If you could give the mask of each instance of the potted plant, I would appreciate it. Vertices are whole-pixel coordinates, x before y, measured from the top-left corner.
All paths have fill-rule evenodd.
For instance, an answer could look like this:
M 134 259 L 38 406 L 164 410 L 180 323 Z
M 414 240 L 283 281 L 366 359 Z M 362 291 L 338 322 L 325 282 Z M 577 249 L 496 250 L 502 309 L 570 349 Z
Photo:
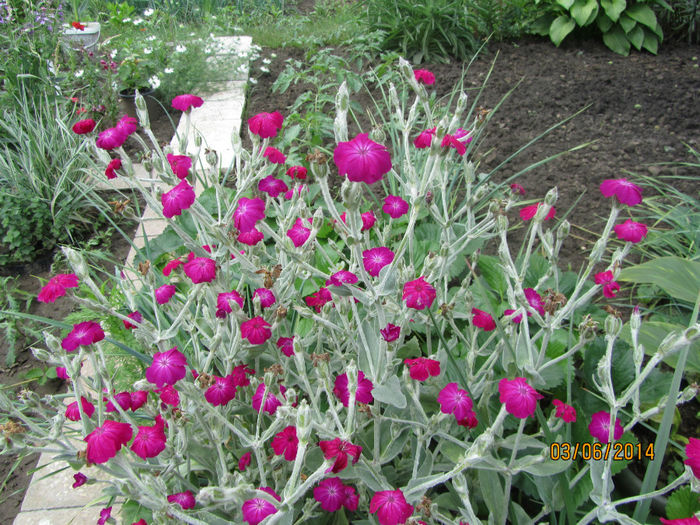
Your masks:
M 80 0 L 72 0 L 72 20 L 69 26 L 64 28 L 63 33 L 65 41 L 74 49 L 84 49 L 89 52 L 94 52 L 99 41 L 101 28 L 100 23 L 95 21 L 81 21 L 79 16 Z

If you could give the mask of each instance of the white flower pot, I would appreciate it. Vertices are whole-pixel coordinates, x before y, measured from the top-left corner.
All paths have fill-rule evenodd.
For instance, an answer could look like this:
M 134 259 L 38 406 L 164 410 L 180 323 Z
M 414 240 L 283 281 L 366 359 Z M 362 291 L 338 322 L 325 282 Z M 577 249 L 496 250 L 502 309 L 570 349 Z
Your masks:
M 80 30 L 73 27 L 64 28 L 63 33 L 63 39 L 68 45 L 74 49 L 84 49 L 89 52 L 95 50 L 99 41 L 100 36 L 101 26 L 99 22 L 85 22 L 85 30 Z

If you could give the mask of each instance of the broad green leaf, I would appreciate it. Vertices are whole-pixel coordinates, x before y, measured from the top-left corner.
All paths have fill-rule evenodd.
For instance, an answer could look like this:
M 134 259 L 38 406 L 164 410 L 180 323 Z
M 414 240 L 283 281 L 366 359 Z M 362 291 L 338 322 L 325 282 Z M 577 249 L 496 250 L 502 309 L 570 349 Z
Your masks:
M 603 35 L 603 40 L 606 46 L 615 52 L 626 57 L 629 53 L 630 47 L 630 43 L 621 27 L 618 25 L 614 25 L 612 29 Z
M 639 3 L 637 3 L 630 6 L 625 10 L 625 14 L 636 21 L 652 29 L 656 28 L 657 20 L 654 11 L 649 6 Z
M 553 21 L 550 27 L 549 34 L 550 38 L 555 45 L 558 47 L 565 37 L 574 29 L 576 25 L 575 21 L 568 16 L 562 15 Z
M 622 28 L 626 34 L 630 32 L 637 24 L 635 20 L 629 17 L 625 13 L 619 18 L 619 23 Z
M 507 508 L 502 504 L 505 500 L 504 490 L 501 484 L 500 478 L 497 472 L 479 469 L 478 474 L 479 486 L 485 502 L 486 506 L 490 511 L 489 522 L 493 519 L 493 523 L 505 523 Z
M 596 20 L 598 27 L 603 34 L 609 31 L 613 24 L 613 21 L 607 15 L 603 13 L 599 13 L 599 14 Z
M 552 15 L 547 14 L 537 19 L 531 24 L 530 29 L 533 33 L 542 36 L 547 36 L 549 33 L 549 29 L 552 23 L 553 19 Z
M 618 21 L 620 15 L 626 8 L 626 0 L 601 0 L 600 4 L 603 9 L 612 22 Z
M 644 41 L 644 34 L 645 34 L 644 30 L 641 26 L 637 25 L 632 30 L 626 34 L 628 38 L 632 44 L 637 50 L 641 50 L 642 45 Z
M 397 436 L 390 437 L 390 438 L 385 448 L 381 451 L 380 460 L 380 464 L 384 464 L 390 461 L 400 453 L 401 453 L 412 433 L 405 431 L 409 429 L 404 425 Z
M 340 478 L 345 480 L 352 479 L 360 479 L 372 492 L 387 490 L 390 485 L 384 476 L 379 472 L 373 472 L 361 462 L 353 466 L 349 467 L 342 471 L 339 475 Z
M 579 26 L 583 27 L 592 21 L 591 19 L 591 15 L 595 16 L 598 6 L 596 0 L 575 0 L 575 1 L 571 9 L 571 15 Z
M 681 332 L 686 328 L 681 325 L 652 320 L 643 322 L 641 326 L 638 338 L 638 342 L 643 345 L 645 353 L 651 356 L 656 352 L 659 346 L 666 336 L 673 331 Z M 687 358 L 686 365 L 686 371 L 700 373 L 700 342 L 696 341 L 692 346 Z M 678 358 L 678 352 L 664 358 L 663 361 L 672 368 L 675 368 Z M 621 334 L 621 338 L 631 344 L 630 329 L 628 322 L 623 328 Z
M 556 0 L 558 4 L 567 10 L 571 9 L 572 5 L 574 4 L 574 0 Z
M 700 262 L 687 260 L 674 256 L 660 257 L 651 261 L 624 269 L 619 275 L 618 280 L 639 283 L 654 284 L 661 288 L 672 297 L 678 300 L 694 304 L 700 292 Z
M 504 272 L 497 257 L 487 255 L 483 255 L 479 257 L 477 265 L 487 284 L 502 297 L 504 296 L 507 290 L 507 283 Z
M 428 487 L 432 487 L 438 479 L 442 477 L 444 473 L 438 473 L 424 477 L 411 479 L 403 490 L 404 494 L 407 496 L 407 501 L 412 502 L 418 501 L 425 493 L 428 489 L 418 492 L 412 492 L 415 488 L 426 483 Z
M 643 48 L 652 53 L 656 55 L 658 51 L 658 45 L 659 41 L 656 35 L 654 35 L 645 30 L 644 40 L 643 44 Z
M 689 487 L 685 487 L 675 491 L 668 499 L 666 506 L 666 515 L 670 520 L 687 518 L 694 515 L 696 512 L 700 511 L 700 499 L 697 494 L 693 493 Z
M 397 376 L 393 375 L 383 384 L 375 385 L 372 391 L 372 394 L 375 399 L 381 402 L 386 403 L 401 409 L 405 408 L 407 403 L 406 399 L 402 391 L 400 382 Z
M 533 475 L 541 477 L 553 476 L 567 470 L 571 464 L 571 460 L 567 461 L 563 461 L 559 460 L 555 461 L 548 458 L 542 461 L 542 455 L 533 455 L 520 458 L 515 462 L 514 467 Z

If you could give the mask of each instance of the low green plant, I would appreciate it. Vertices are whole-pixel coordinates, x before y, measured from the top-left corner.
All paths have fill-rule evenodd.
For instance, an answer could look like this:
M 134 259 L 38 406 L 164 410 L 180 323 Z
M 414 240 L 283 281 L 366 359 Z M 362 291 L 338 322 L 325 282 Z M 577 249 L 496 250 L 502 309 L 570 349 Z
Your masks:
M 537 6 L 530 0 L 471 0 L 470 5 L 475 21 L 475 29 L 478 35 L 483 39 L 489 38 L 495 41 L 517 39 L 526 34 L 530 25 L 534 21 L 537 11 Z
M 669 9 L 660 10 L 658 14 L 659 20 L 662 26 L 668 34 L 670 38 L 686 39 L 689 44 L 700 42 L 700 0 L 667 0 Z

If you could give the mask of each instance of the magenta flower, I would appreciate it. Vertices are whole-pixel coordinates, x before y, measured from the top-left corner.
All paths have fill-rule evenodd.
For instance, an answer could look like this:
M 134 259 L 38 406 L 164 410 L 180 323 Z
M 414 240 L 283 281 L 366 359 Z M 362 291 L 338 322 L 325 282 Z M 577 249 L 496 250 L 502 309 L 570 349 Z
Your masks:
M 352 141 L 338 143 L 334 151 L 334 161 L 341 176 L 346 174 L 349 180 L 355 182 L 364 182 L 368 184 L 372 184 L 382 179 L 382 176 L 390 171 L 392 167 L 391 159 L 386 147 L 370 140 L 368 134 L 358 134 Z
M 345 499 L 344 485 L 339 477 L 323 479 L 313 491 L 314 499 L 320 503 L 322 509 L 328 512 L 334 512 L 341 508 Z
M 606 444 L 609 442 L 610 418 L 610 413 L 605 411 L 599 411 L 592 415 L 591 422 L 588 427 L 590 433 L 593 437 L 598 439 L 601 443 Z M 613 440 L 618 441 L 623 434 L 624 430 L 618 418 L 616 417 L 613 434 Z
M 326 287 L 322 287 L 316 292 L 310 296 L 305 298 L 305 301 L 308 306 L 313 306 L 316 312 L 320 312 L 320 308 L 332 300 L 331 292 Z
M 531 220 L 536 214 L 538 209 L 543 203 L 537 203 L 532 205 L 524 207 L 520 210 L 519 214 L 522 220 L 527 221 Z M 556 212 L 555 208 L 551 206 L 551 208 L 547 215 L 545 216 L 544 220 L 548 220 L 554 217 Z
M 163 207 L 163 215 L 167 218 L 171 218 L 176 215 L 181 215 L 182 211 L 188 209 L 195 202 L 195 194 L 194 190 L 186 180 L 182 180 L 179 184 L 169 191 L 162 194 L 161 196 L 161 200 Z
M 511 319 L 513 323 L 519 324 L 522 320 L 522 314 L 518 314 Z M 504 310 L 504 316 L 509 316 L 513 314 L 517 310 L 512 309 L 508 309 Z M 531 315 L 528 311 L 528 316 L 532 316 Z
M 693 473 L 696 478 L 700 479 L 700 439 L 694 438 L 689 438 L 689 442 L 685 448 L 685 452 L 688 458 L 683 462 L 690 467 Z
M 171 385 L 167 385 L 162 388 L 156 389 L 155 392 L 159 394 L 162 405 L 161 404 L 162 409 L 166 409 L 165 405 L 169 405 L 175 407 L 179 405 L 180 400 L 178 391 Z
M 166 385 L 172 385 L 185 377 L 187 361 L 185 356 L 174 347 L 165 352 L 155 352 L 152 363 L 146 370 L 146 379 L 158 387 Z
M 423 275 L 416 280 L 405 283 L 402 297 L 405 302 L 407 307 L 418 310 L 422 310 L 426 308 L 430 308 L 436 297 L 436 291 L 430 284 L 425 281 Z
M 370 380 L 366 378 L 363 372 L 359 370 L 358 375 L 358 384 L 355 396 L 355 401 L 361 403 L 368 404 L 372 402 L 374 398 L 371 393 L 373 386 Z M 349 398 L 348 381 L 347 374 L 344 373 L 337 376 L 334 383 L 333 393 L 342 403 L 345 407 L 349 407 Z
M 230 292 L 219 293 L 217 299 L 217 308 L 216 317 L 221 318 L 225 318 L 228 313 L 232 313 L 231 301 L 236 302 L 242 309 L 244 304 L 244 299 L 237 291 L 233 290 Z
M 414 139 L 414 146 L 419 149 L 424 149 L 430 147 L 433 138 L 436 134 L 436 127 L 424 130 Z
M 392 491 L 380 491 L 375 493 L 370 503 L 370 513 L 377 513 L 377 519 L 381 525 L 393 525 L 404 524 L 412 514 L 414 509 L 412 505 L 408 504 L 401 490 L 397 489 Z
M 265 343 L 271 336 L 270 324 L 261 316 L 257 316 L 245 322 L 241 323 L 240 327 L 241 333 L 241 337 L 248 340 L 252 345 L 259 345 Z
M 301 247 L 308 239 L 311 233 L 310 229 L 305 227 L 301 218 L 297 218 L 292 228 L 287 231 L 287 235 L 292 241 L 295 247 Z
M 128 391 L 124 391 L 117 394 L 113 396 L 115 400 L 121 409 L 125 411 L 131 409 L 131 395 Z M 112 412 L 117 412 L 118 410 L 112 402 L 106 399 L 105 400 L 105 412 L 109 413 Z
M 205 399 L 214 406 L 224 406 L 235 397 L 237 389 L 232 376 L 230 375 L 222 378 L 214 376 L 215 380 L 215 383 L 209 387 L 205 393 Z
M 306 167 L 300 166 L 291 166 L 285 173 L 293 179 L 303 180 L 306 179 L 308 171 Z
M 108 128 L 100 133 L 96 141 L 96 146 L 102 149 L 109 150 L 121 147 L 127 139 L 127 134 L 120 129 L 115 127 L 113 128 Z
M 148 392 L 140 390 L 141 391 L 135 391 L 130 394 L 131 400 L 131 411 L 135 411 L 146 403 L 148 396 Z
M 623 224 L 614 226 L 614 230 L 619 239 L 625 241 L 633 243 L 637 243 L 647 236 L 648 230 L 646 225 L 627 219 Z
M 241 456 L 238 463 L 238 467 L 241 472 L 244 472 L 251 462 L 251 452 L 247 452 Z
M 244 232 L 239 233 L 237 240 L 242 243 L 250 246 L 254 246 L 264 238 L 264 234 L 256 229 L 257 228 L 252 228 L 251 230 Z
M 110 180 L 116 178 L 115 170 L 118 170 L 122 168 L 122 162 L 120 158 L 115 158 L 110 161 L 105 170 L 106 177 Z
M 281 337 L 277 340 L 276 345 L 281 352 L 287 357 L 291 357 L 294 353 L 293 343 L 294 337 Z
M 521 194 L 519 195 L 523 196 L 527 193 L 526 192 L 523 186 L 517 183 L 511 183 L 510 186 L 511 191 L 514 193 Z
M 195 497 L 191 491 L 187 490 L 187 491 L 166 496 L 169 503 L 176 503 L 181 506 L 182 509 L 185 510 L 193 508 L 196 504 Z
M 594 278 L 597 285 L 603 284 L 603 295 L 607 298 L 616 298 L 616 292 L 620 290 L 620 286 L 614 279 L 612 270 L 595 274 Z
M 258 190 L 266 193 L 271 196 L 269 197 L 275 198 L 289 189 L 285 182 L 270 175 L 260 180 L 258 184 Z
M 111 512 L 112 508 L 111 506 L 106 508 L 101 509 L 100 513 L 100 517 L 97 522 L 97 525 L 105 525 L 107 522 L 111 517 Z
M 394 252 L 384 246 L 363 251 L 363 264 L 365 269 L 370 276 L 377 277 L 379 274 L 382 268 L 392 263 L 395 256 Z
M 333 274 L 330 278 L 326 283 L 326 285 L 332 285 L 338 287 L 344 284 L 354 284 L 358 282 L 358 277 L 353 273 L 345 270 L 341 270 Z
M 336 438 L 330 441 L 320 441 L 319 445 L 324 455 L 325 459 L 335 459 L 334 464 L 326 472 L 338 473 L 346 468 L 348 463 L 348 456 L 353 457 L 352 461 L 353 465 L 358 462 L 362 451 L 362 447 L 340 439 Z
M 122 446 L 127 444 L 131 440 L 133 432 L 130 424 L 106 420 L 102 426 L 94 429 L 84 440 L 87 444 L 87 451 L 86 458 L 89 463 L 99 464 L 107 462 L 111 458 L 115 456 Z
M 397 196 L 390 195 L 384 198 L 384 205 L 382 208 L 382 210 L 393 218 L 396 219 L 402 216 L 408 212 L 409 206 L 407 202 L 401 198 Z
M 418 69 L 414 71 L 415 79 L 419 82 L 428 85 L 433 85 L 435 82 L 435 77 L 433 73 L 427 70 L 423 69 Z
M 700 521 L 697 517 L 693 516 L 694 517 L 675 519 L 671 519 L 659 518 L 662 524 L 663 525 L 700 525 Z
M 576 411 L 574 407 L 563 402 L 557 399 L 553 399 L 552 403 L 556 408 L 555 417 L 561 418 L 564 422 L 569 423 L 576 421 Z
M 234 367 L 230 375 L 234 383 L 238 387 L 242 387 L 250 385 L 250 380 L 246 376 L 255 374 L 255 370 L 251 369 L 246 365 L 245 364 Z
M 167 160 L 170 165 L 173 172 L 180 180 L 185 179 L 192 165 L 192 161 L 190 157 L 185 155 L 179 155 L 167 154 Z
M 280 151 L 274 147 L 268 146 L 263 153 L 263 157 L 267 158 L 270 163 L 277 164 L 284 164 L 286 161 L 286 156 Z
M 65 412 L 65 417 L 72 421 L 80 421 L 80 410 L 78 406 L 78 402 L 74 401 L 67 406 Z M 94 405 L 85 398 L 81 396 L 81 404 L 83 413 L 89 418 L 94 414 L 95 409 Z
M 441 145 L 442 148 L 453 148 L 457 150 L 458 155 L 463 156 L 466 152 L 466 144 L 469 144 L 472 140 L 472 136 L 465 133 L 461 135 L 459 132 L 465 130 L 458 130 L 454 135 L 446 134 L 443 138 Z
M 55 367 L 57 379 L 58 378 L 65 380 L 68 380 L 69 378 L 67 371 L 65 367 Z M 82 362 L 81 365 L 82 367 Z
M 136 323 L 139 324 L 144 320 L 140 312 L 135 311 L 130 313 L 126 317 L 130 319 Z M 123 320 L 124 327 L 127 329 L 135 329 L 137 325 L 135 325 L 130 322 Z
M 372 228 L 372 227 L 376 222 L 376 217 L 373 211 L 369 211 L 361 214 L 362 226 L 360 231 L 366 231 Z
M 132 451 L 142 459 L 150 458 L 158 456 L 166 447 L 166 436 L 164 432 L 164 421 L 159 417 L 153 426 L 139 426 L 137 434 L 130 448 Z
M 532 288 L 524 288 L 524 294 L 529 305 L 535 310 L 542 316 L 546 315 L 545 314 L 544 305 L 541 297 L 537 291 Z M 528 312 L 528 316 L 530 315 Z
M 295 426 L 287 426 L 286 428 L 277 434 L 272 441 L 271 445 L 276 455 L 284 455 L 285 460 L 292 461 L 296 458 L 299 441 L 297 435 Z
M 242 198 L 238 201 L 238 205 L 233 215 L 234 221 L 234 226 L 241 232 L 246 232 L 255 228 L 255 223 L 265 217 L 265 204 L 263 200 L 259 198 L 250 199 L 246 198 Z
M 72 127 L 73 132 L 79 135 L 86 134 L 91 132 L 95 129 L 96 123 L 93 119 L 89 118 L 87 119 L 81 120 L 74 123 Z
M 253 499 L 245 501 L 242 506 L 243 519 L 250 525 L 257 525 L 267 517 L 277 512 L 277 510 L 273 504 L 262 498 L 253 498 Z M 281 498 L 271 489 L 266 487 L 260 489 L 268 493 L 281 502 Z
M 525 378 L 517 377 L 511 381 L 504 377 L 499 383 L 500 402 L 505 404 L 507 412 L 518 418 L 523 419 L 533 415 L 535 411 L 537 400 L 541 399 L 544 397 L 540 394 L 527 383 Z
M 275 137 L 282 126 L 284 118 L 279 112 L 276 111 L 272 113 L 259 113 L 248 120 L 248 125 L 250 132 L 257 135 L 262 138 L 270 138 Z
M 138 127 L 138 122 L 135 117 L 131 117 L 127 115 L 123 115 L 123 116 L 116 125 L 116 128 L 126 135 L 127 137 L 136 131 Z
M 496 325 L 494 320 L 491 315 L 484 311 L 480 310 L 476 308 L 472 308 L 472 313 L 473 317 L 472 322 L 474 326 L 481 328 L 485 331 L 491 331 L 495 329 Z
M 447 414 L 453 414 L 458 422 L 465 420 L 469 414 L 473 412 L 473 404 L 472 400 L 469 396 L 467 391 L 459 388 L 457 383 L 450 383 L 442 389 L 438 395 L 437 400 L 441 407 L 441 412 Z
M 198 257 L 184 264 L 183 269 L 185 273 L 192 281 L 195 284 L 214 281 L 216 274 L 216 262 L 210 258 L 202 257 Z
M 74 325 L 72 331 L 62 340 L 61 347 L 67 351 L 74 351 L 79 346 L 86 346 L 103 340 L 105 335 L 99 323 L 92 321 L 86 321 Z
M 401 327 L 388 323 L 386 327 L 382 329 L 380 329 L 380 333 L 386 342 L 392 342 L 399 338 Z
M 57 298 L 64 296 L 66 293 L 66 288 L 78 287 L 78 277 L 74 274 L 57 274 L 48 281 L 46 285 L 42 288 L 37 297 L 38 301 L 46 303 L 51 303 L 55 302 Z
M 168 303 L 176 291 L 175 285 L 163 285 L 155 290 L 155 297 L 158 304 L 164 304 Z
M 254 291 L 254 296 L 258 297 L 262 308 L 268 308 L 274 304 L 275 304 L 276 300 L 274 293 L 270 290 L 266 288 L 259 288 Z
M 181 260 L 182 259 L 177 258 L 168 262 L 163 269 L 162 272 L 164 276 L 169 276 L 173 270 L 178 268 L 181 265 L 185 263 Z
M 268 388 L 266 392 L 265 384 L 261 383 L 257 388 L 252 400 L 252 406 L 256 412 L 259 412 L 262 405 L 264 411 L 268 412 L 268 414 L 273 415 L 281 404 L 281 402 Z M 263 403 L 263 392 L 265 392 L 264 404 Z
M 198 108 L 202 106 L 204 101 L 201 97 L 191 94 L 185 94 L 176 96 L 172 99 L 171 104 L 173 108 L 184 112 L 189 110 L 192 108 Z
M 600 190 L 604 197 L 608 198 L 614 195 L 621 204 L 625 204 L 629 206 L 633 206 L 639 204 L 642 200 L 642 190 L 643 189 L 624 178 L 619 179 L 608 179 L 603 181 L 600 185 Z
M 72 488 L 77 488 L 83 485 L 87 482 L 88 478 L 83 474 L 79 472 L 73 475 L 75 481 L 72 485 Z
M 405 359 L 404 362 L 409 368 L 409 373 L 411 378 L 418 381 L 426 381 L 430 375 L 431 376 L 435 377 L 440 375 L 440 362 L 436 360 L 421 357 L 413 359 Z

